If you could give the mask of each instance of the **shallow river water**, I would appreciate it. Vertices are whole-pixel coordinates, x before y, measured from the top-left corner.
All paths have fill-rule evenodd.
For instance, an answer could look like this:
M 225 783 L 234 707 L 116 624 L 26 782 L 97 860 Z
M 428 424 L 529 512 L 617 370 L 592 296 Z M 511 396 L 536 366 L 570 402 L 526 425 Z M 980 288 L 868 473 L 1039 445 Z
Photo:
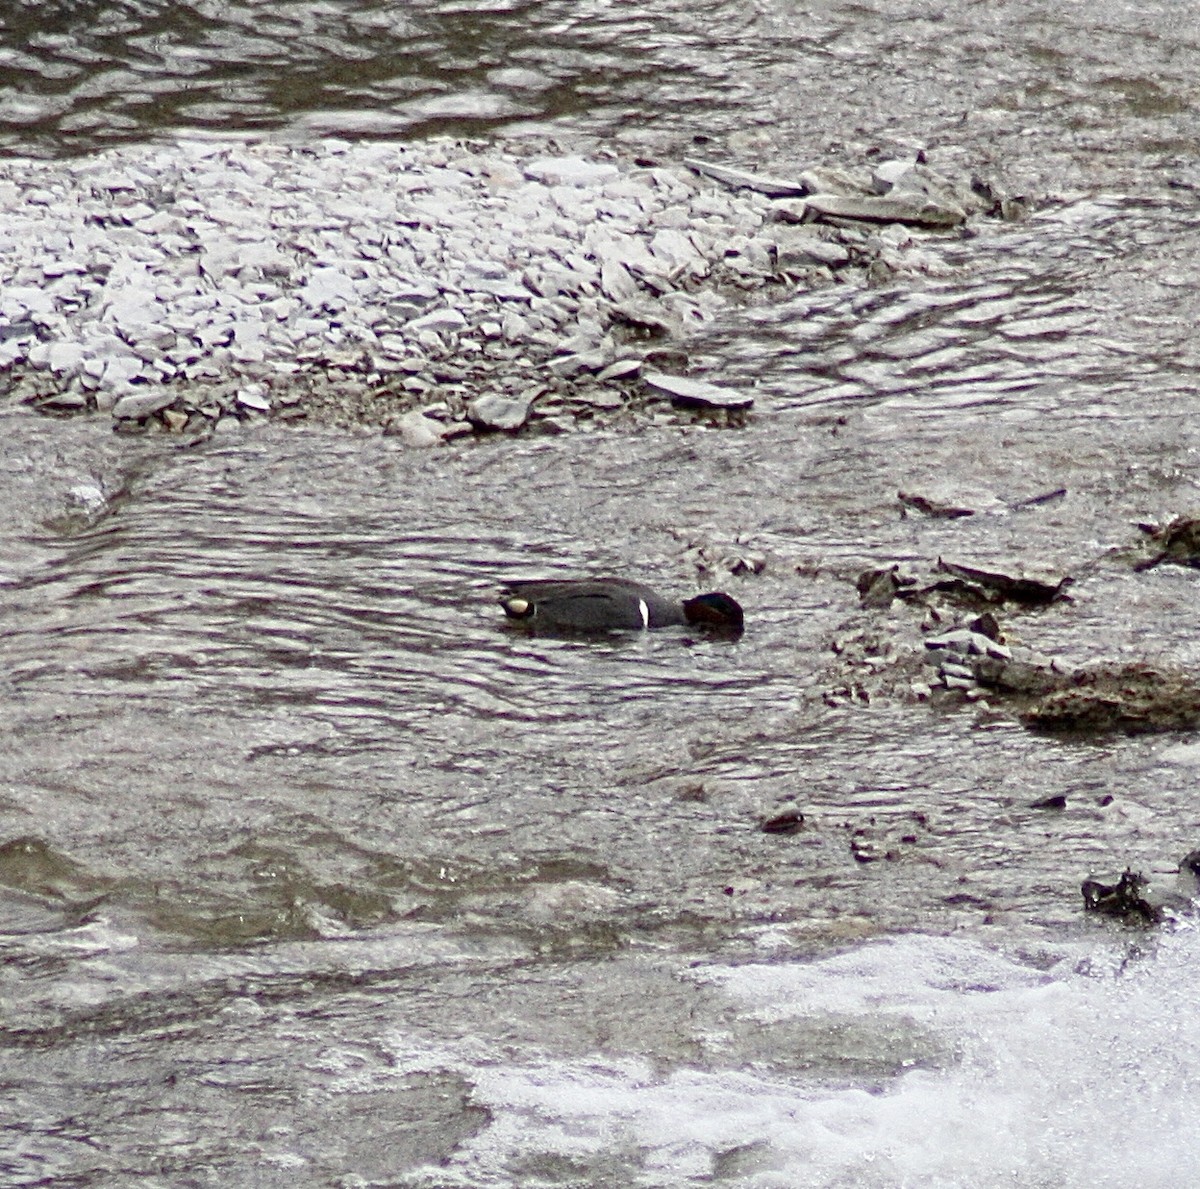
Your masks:
M 1180 857 L 1200 844 L 1196 740 L 1187 734 L 1083 741 L 1036 735 L 986 708 L 840 696 L 854 679 L 835 641 L 915 634 L 916 612 L 860 610 L 853 579 L 864 567 L 948 556 L 1042 562 L 1075 575 L 1074 601 L 1006 617 L 1009 635 L 1063 658 L 1200 663 L 1195 571 L 1130 568 L 1136 525 L 1197 508 L 1196 320 L 1200 217 L 1193 185 L 1196 39 L 1167 6 L 865 5 L 559 3 L 245 5 L 65 4 L 57 31 L 30 5 L 0 21 L 8 150 L 57 153 L 182 125 L 401 136 L 446 129 L 614 136 L 658 150 L 701 131 L 765 152 L 947 137 L 1036 192 L 1032 217 L 966 239 L 930 237 L 930 275 L 869 289 L 840 285 L 728 317 L 695 347 L 693 362 L 758 398 L 744 428 L 664 424 L 408 450 L 396 439 L 315 428 L 253 430 L 182 449 L 165 437 L 116 438 L 104 418 L 52 420 L 0 405 L 0 905 L 0 1180 L 7 1184 L 1021 1186 L 1179 1185 L 1200 1156 L 1192 1105 L 1200 1032 L 1193 1008 L 1198 939 L 1188 919 L 1160 934 L 1083 916 L 1080 880 L 1132 864 L 1168 884 Z M 634 572 L 666 591 L 724 587 L 746 606 L 748 631 L 734 642 L 677 630 L 598 641 L 530 636 L 506 627 L 493 598 L 505 577 Z M 969 519 L 900 517 L 899 489 L 968 504 Z M 697 548 L 765 557 L 762 574 L 696 573 Z M 761 821 L 793 806 L 807 819 L 796 835 L 764 834 Z M 1062 793 L 1065 811 L 1029 808 Z

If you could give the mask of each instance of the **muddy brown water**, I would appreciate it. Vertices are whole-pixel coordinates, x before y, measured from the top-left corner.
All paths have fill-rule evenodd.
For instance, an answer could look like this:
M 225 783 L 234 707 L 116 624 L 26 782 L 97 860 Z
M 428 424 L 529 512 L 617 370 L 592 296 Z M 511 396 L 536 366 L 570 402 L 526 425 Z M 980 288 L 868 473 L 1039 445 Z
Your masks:
M 438 1184 L 947 1183 L 911 1136 L 867 1129 L 892 1162 L 873 1180 L 838 1148 L 819 1173 L 799 1154 L 772 1164 L 766 1140 L 682 1144 L 680 1120 L 717 1133 L 733 1107 L 687 1079 L 720 1074 L 755 1102 L 869 1087 L 921 1130 L 932 1111 L 903 1071 L 955 1073 L 986 1026 L 923 987 L 900 1017 L 880 1009 L 899 984 L 871 978 L 872 942 L 919 966 L 921 937 L 968 938 L 934 981 L 964 1004 L 982 987 L 1016 995 L 1057 963 L 1108 970 L 1155 947 L 1142 935 L 1082 917 L 1079 880 L 1129 864 L 1163 875 L 1200 840 L 1191 736 L 1073 740 L 1039 736 L 980 709 L 827 697 L 860 678 L 830 647 L 857 634 L 912 639 L 915 615 L 859 610 L 852 578 L 867 565 L 1020 557 L 1076 573 L 1075 601 L 1003 617 L 1015 638 L 1064 658 L 1199 662 L 1197 573 L 1170 565 L 1137 575 L 1122 555 L 1139 522 L 1197 509 L 1196 266 L 1200 221 L 1191 162 L 1195 44 L 1169 7 L 907 6 L 673 5 L 553 4 L 254 5 L 255 35 L 223 6 L 63 5 L 62 27 L 31 29 L 32 5 L 4 18 L 7 148 L 59 152 L 182 123 L 377 134 L 534 127 L 666 146 L 705 130 L 730 153 L 841 152 L 937 137 L 1039 189 L 1029 221 L 928 240 L 929 272 L 872 289 L 832 287 L 733 315 L 694 347 L 697 368 L 756 392 L 756 412 L 740 430 L 674 425 L 491 439 L 430 452 L 321 428 L 260 430 L 181 450 L 165 438 L 115 439 L 102 420 L 49 421 L 7 406 L 0 417 L 5 497 L 0 504 L 0 1064 L 5 1105 L 0 1177 L 11 1184 Z M 745 604 L 749 630 L 735 643 L 677 631 L 593 641 L 531 637 L 504 625 L 493 598 L 504 577 L 629 572 L 679 594 L 721 585 Z M 1177 1109 L 1183 1086 L 1154 1054 L 1193 1052 L 1163 962 L 1138 984 L 1131 1017 L 1154 1041 L 1128 1057 L 1128 1033 L 1094 1044 L 1098 1020 L 1125 1020 L 1123 1000 L 1033 1000 L 1049 1038 L 1032 1031 L 1064 1094 L 1106 1103 L 1093 1125 L 1120 1131 L 1134 1107 L 1102 1090 L 1133 1067 Z M 998 1059 L 962 1092 L 969 1106 L 992 1077 L 1026 1183 L 1086 1183 L 1087 1133 L 1047 1139 L 1025 1096 L 1031 1075 Z M 721 988 L 761 962 L 802 980 L 763 1017 Z M 766 556 L 762 575 L 697 574 L 694 546 Z M 629 1131 L 633 1088 L 658 1087 L 670 1142 Z M 978 508 L 960 521 L 899 515 L 899 489 Z M 799 834 L 764 835 L 760 821 L 794 805 L 807 817 Z M 783 1135 L 800 1106 L 746 1127 Z M 570 1112 L 587 1091 L 602 1122 Z M 888 858 L 857 862 L 852 837 Z M 959 1118 L 946 1089 L 931 1113 Z M 1061 793 L 1065 812 L 1028 808 Z M 1063 499 L 1016 507 L 1061 486 Z

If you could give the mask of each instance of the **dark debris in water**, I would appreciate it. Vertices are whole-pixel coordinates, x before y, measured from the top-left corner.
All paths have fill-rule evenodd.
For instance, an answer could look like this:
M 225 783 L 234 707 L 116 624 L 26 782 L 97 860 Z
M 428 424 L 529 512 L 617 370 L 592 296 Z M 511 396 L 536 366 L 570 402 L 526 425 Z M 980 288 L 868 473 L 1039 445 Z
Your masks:
M 893 599 L 929 605 L 942 601 L 961 607 L 981 609 L 1009 604 L 1025 607 L 1038 607 L 1071 600 L 1068 590 L 1075 580 L 1069 575 L 1031 569 L 1018 564 L 996 563 L 985 565 L 939 558 L 929 573 L 922 577 L 904 570 L 897 565 L 863 571 L 855 581 L 862 606 L 887 608 Z
M 1071 601 L 1066 589 L 1075 581 L 1070 575 L 1040 573 L 1017 566 L 1010 567 L 984 566 L 939 558 L 936 568 L 984 592 L 986 600 L 992 602 L 1010 602 L 1030 606 L 1041 606 L 1060 601 Z
M 1053 794 L 1037 800 L 1030 804 L 1030 808 L 1042 810 L 1053 810 L 1058 811 L 1065 810 L 1067 806 L 1067 799 L 1065 795 L 1061 794 Z
M 780 835 L 786 835 L 798 833 L 803 827 L 804 821 L 804 815 L 797 811 L 788 811 L 768 819 L 762 823 L 761 829 L 764 833 Z
M 1139 921 L 1146 924 L 1157 924 L 1162 918 L 1162 909 L 1146 898 L 1143 893 L 1147 887 L 1147 882 L 1142 875 L 1127 868 L 1115 883 L 1106 883 L 1093 878 L 1085 879 L 1081 887 L 1085 911 L 1096 912 L 1130 921 Z
M 1196 893 L 1200 886 L 1200 851 L 1192 851 L 1179 861 L 1178 870 L 1182 878 L 1176 888 L 1157 888 L 1142 874 L 1127 866 L 1119 877 L 1091 877 L 1083 881 L 1081 888 L 1085 911 L 1101 913 L 1137 925 L 1169 924 L 1181 920 L 1195 920 L 1197 906 Z
M 1139 529 L 1146 534 L 1153 549 L 1153 554 L 1135 563 L 1134 570 L 1141 573 L 1164 563 L 1171 563 L 1200 569 L 1200 517 L 1181 516 L 1173 519 L 1165 525 L 1139 524 Z
M 956 519 L 975 515 L 976 510 L 901 490 L 896 494 L 901 507 L 901 516 L 906 516 L 909 510 L 915 511 L 935 519 Z

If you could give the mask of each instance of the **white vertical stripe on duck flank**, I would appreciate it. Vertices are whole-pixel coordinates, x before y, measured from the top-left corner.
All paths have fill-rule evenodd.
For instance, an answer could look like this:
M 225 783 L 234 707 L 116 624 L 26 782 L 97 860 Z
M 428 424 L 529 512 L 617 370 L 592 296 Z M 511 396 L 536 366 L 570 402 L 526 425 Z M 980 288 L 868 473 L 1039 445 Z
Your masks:
M 641 616 L 643 629 L 649 628 L 649 609 L 645 600 L 639 598 L 638 605 Z

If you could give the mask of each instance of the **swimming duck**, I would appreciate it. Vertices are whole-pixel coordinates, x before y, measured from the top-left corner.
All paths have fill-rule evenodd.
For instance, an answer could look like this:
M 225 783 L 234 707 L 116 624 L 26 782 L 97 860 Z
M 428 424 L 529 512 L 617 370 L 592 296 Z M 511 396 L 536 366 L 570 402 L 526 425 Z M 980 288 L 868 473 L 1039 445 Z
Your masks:
M 687 624 L 739 632 L 743 629 L 743 610 L 733 598 L 723 592 L 710 592 L 679 602 L 664 598 L 643 584 L 625 578 L 605 577 L 596 579 L 515 581 L 505 584 L 499 602 L 509 619 L 525 621 L 550 629 L 584 631 L 597 631 L 626 629 L 637 630 Z

